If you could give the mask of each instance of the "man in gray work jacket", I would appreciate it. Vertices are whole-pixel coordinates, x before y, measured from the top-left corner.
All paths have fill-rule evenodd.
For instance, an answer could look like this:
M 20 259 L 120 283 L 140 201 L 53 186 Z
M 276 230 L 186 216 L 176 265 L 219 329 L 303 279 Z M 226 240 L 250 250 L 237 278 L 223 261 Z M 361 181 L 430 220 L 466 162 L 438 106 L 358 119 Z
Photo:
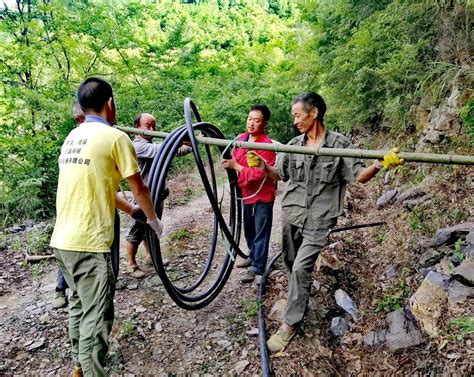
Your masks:
M 128 242 L 127 246 L 128 260 L 128 273 L 133 277 L 138 278 L 142 278 L 146 275 L 138 266 L 136 259 L 139 245 L 143 241 L 145 252 L 145 263 L 152 265 L 150 253 L 145 237 L 145 224 L 135 220 L 132 225 L 126 238 Z M 133 143 L 137 156 L 142 178 L 144 182 L 148 183 L 148 177 L 154 158 L 158 152 L 161 144 L 153 142 L 153 136 L 138 135 L 134 138 Z M 145 113 L 141 113 L 134 119 L 134 127 L 148 131 L 156 131 L 156 120 L 151 114 Z M 181 146 L 176 154 L 178 157 L 190 153 L 192 149 L 188 146 Z
M 403 163 L 398 157 L 394 149 L 384 156 L 384 160 L 365 168 L 361 160 L 356 158 L 281 153 L 278 157 L 276 167 L 265 165 L 265 170 L 270 178 L 289 182 L 282 200 L 283 235 L 282 242 L 283 255 L 288 274 L 288 295 L 287 306 L 282 327 L 266 342 L 270 352 L 278 352 L 284 349 L 293 337 L 297 326 L 303 319 L 308 302 L 314 265 L 320 250 L 324 247 L 328 233 L 335 224 L 343 209 L 343 202 L 347 184 L 356 181 L 364 183 L 370 180 L 383 167 L 387 169 L 393 168 Z M 351 148 L 351 142 L 341 134 L 326 129 L 323 122 L 326 106 L 322 97 L 315 93 L 310 92 L 294 98 L 292 105 L 292 118 L 301 135 L 292 140 L 287 144 L 315 148 Z

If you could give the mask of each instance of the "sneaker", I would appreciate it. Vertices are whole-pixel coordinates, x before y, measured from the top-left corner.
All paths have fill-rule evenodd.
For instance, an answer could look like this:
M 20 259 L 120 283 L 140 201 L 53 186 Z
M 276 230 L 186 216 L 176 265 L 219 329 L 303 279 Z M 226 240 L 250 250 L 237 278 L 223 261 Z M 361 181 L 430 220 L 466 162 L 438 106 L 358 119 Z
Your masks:
M 254 281 L 256 274 L 255 272 L 251 270 L 247 270 L 246 272 L 241 275 L 240 281 L 244 283 L 250 283 Z
M 55 295 L 52 301 L 52 308 L 55 309 L 63 308 L 67 306 L 67 301 L 65 291 L 57 291 L 56 290 Z
M 147 274 L 143 271 L 137 266 L 130 267 L 130 265 L 127 270 L 128 274 L 132 277 L 139 279 L 144 278 L 146 275 Z
M 274 353 L 279 352 L 284 350 L 294 336 L 296 332 L 296 329 L 292 329 L 294 330 L 290 332 L 285 332 L 281 326 L 280 329 L 274 334 L 273 334 L 267 342 L 267 346 L 270 352 Z
M 239 268 L 245 268 L 250 267 L 252 262 L 250 258 L 246 258 L 248 259 L 243 259 L 236 263 L 236 267 Z

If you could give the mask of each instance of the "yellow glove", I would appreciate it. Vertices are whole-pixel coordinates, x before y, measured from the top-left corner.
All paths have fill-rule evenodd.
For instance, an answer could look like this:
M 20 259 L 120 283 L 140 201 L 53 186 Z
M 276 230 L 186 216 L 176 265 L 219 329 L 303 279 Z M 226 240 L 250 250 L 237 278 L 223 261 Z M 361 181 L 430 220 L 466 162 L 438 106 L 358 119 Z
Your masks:
M 381 161 L 383 168 L 388 169 L 386 170 L 392 169 L 404 164 L 404 159 L 400 159 L 397 153 L 399 152 L 399 148 L 394 148 L 387 152 L 384 156 L 383 161 Z
M 261 158 L 257 153 L 253 151 L 249 151 L 246 155 L 247 159 L 247 163 L 248 167 L 258 167 L 261 163 Z

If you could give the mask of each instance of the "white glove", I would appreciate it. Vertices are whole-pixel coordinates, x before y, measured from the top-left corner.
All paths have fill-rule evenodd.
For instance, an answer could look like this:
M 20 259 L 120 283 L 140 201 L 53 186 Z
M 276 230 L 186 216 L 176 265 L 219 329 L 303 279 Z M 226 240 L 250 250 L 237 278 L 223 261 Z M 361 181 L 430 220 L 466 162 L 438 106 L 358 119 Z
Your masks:
M 160 239 L 163 231 L 163 225 L 161 221 L 157 218 L 154 218 L 156 219 L 150 221 L 149 219 L 147 222 L 148 224 L 152 229 L 155 233 L 158 239 Z

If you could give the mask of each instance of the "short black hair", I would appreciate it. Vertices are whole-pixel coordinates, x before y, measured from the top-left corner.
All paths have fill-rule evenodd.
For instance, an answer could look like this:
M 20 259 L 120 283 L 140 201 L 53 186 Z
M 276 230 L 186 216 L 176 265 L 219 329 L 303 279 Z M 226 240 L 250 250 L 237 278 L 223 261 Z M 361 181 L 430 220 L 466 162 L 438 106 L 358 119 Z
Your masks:
M 249 111 L 250 112 L 255 110 L 256 111 L 260 111 L 262 114 L 264 118 L 265 123 L 266 122 L 270 119 L 271 113 L 269 109 L 266 105 L 262 104 L 254 104 Z
M 144 113 L 141 113 L 135 117 L 134 122 L 134 126 L 137 127 L 140 125 L 141 118 L 143 114 Z
M 99 113 L 104 107 L 107 101 L 111 98 L 113 98 L 113 93 L 111 85 L 106 81 L 102 79 L 94 77 L 89 77 L 80 85 L 77 94 L 77 98 L 80 105 L 84 111 L 91 109 Z
M 324 118 L 326 111 L 326 104 L 323 98 L 319 94 L 312 92 L 308 92 L 298 96 L 292 101 L 292 105 L 301 102 L 303 104 L 305 111 L 309 113 L 313 108 L 318 108 L 318 115 L 316 119 L 322 122 Z

